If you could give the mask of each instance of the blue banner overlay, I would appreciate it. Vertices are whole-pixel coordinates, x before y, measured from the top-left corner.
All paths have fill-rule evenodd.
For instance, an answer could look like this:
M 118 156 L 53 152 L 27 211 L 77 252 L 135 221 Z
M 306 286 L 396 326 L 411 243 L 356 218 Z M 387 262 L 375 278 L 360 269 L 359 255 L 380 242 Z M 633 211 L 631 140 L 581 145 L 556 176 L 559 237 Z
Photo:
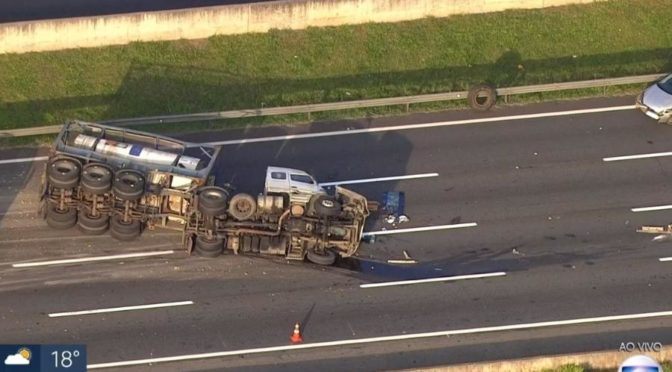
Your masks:
M 0 372 L 85 372 L 87 365 L 86 345 L 43 345 L 21 344 L 0 344 Z

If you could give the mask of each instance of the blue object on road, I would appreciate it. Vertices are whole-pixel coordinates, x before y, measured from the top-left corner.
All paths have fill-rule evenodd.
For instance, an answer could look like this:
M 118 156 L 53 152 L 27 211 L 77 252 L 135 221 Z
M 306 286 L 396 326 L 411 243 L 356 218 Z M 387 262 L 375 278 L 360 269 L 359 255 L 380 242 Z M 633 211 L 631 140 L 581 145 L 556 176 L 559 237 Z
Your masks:
M 385 212 L 389 215 L 393 215 L 397 217 L 405 214 L 405 192 L 394 192 L 384 192 L 383 197 L 383 203 L 382 207 Z

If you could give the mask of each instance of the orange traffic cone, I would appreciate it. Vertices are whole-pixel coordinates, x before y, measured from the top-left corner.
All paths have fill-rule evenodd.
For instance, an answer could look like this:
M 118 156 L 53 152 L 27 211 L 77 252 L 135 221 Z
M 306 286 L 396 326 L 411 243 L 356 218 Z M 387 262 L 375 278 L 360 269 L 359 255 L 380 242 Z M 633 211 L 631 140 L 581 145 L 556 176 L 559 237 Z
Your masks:
M 295 323 L 295 324 L 293 332 L 290 338 L 291 342 L 295 344 L 300 343 L 303 341 L 300 331 L 300 326 L 299 322 Z

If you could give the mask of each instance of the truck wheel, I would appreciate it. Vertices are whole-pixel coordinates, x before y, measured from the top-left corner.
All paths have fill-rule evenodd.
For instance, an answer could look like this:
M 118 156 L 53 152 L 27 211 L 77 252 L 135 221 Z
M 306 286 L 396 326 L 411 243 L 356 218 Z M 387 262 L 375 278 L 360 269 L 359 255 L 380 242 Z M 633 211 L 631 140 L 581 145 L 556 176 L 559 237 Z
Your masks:
M 122 241 L 132 241 L 136 239 L 140 234 L 138 233 L 128 233 L 110 229 L 110 236 L 117 240 Z
M 199 199 L 198 208 L 200 212 L 207 216 L 218 216 L 225 213 L 227 206 L 227 202 L 229 194 L 228 191 L 222 188 L 213 186 L 208 186 L 200 189 L 199 194 Z
M 328 266 L 334 264 L 336 258 L 336 254 L 332 251 L 328 250 L 324 250 L 324 254 L 316 252 L 313 248 L 312 250 L 308 250 L 306 255 L 308 260 L 316 264 L 321 265 Z
M 116 172 L 112 188 L 115 195 L 118 199 L 133 201 L 138 200 L 144 193 L 145 180 L 141 173 L 137 171 L 129 169 L 123 169 Z
M 208 239 L 203 236 L 197 236 L 195 242 L 195 253 L 200 256 L 205 257 L 211 258 L 219 256 L 222 252 L 223 248 L 223 239 L 219 238 Z
M 341 205 L 335 198 L 325 195 L 319 195 L 313 202 L 313 206 L 315 211 L 318 216 L 328 216 L 332 217 L 340 215 L 341 211 Z
M 84 234 L 89 235 L 99 235 L 103 233 L 108 229 L 109 225 L 109 216 L 101 214 L 95 217 L 89 214 L 88 210 L 81 210 L 78 215 L 78 227 Z
M 111 169 L 104 165 L 96 163 L 91 163 L 83 166 L 81 177 L 81 184 L 83 191 L 95 195 L 101 195 L 109 191 L 111 187 L 112 173 Z
M 242 193 L 233 196 L 230 202 L 228 211 L 230 215 L 239 221 L 244 221 L 249 219 L 255 215 L 256 209 L 256 202 L 255 198 L 248 194 Z
M 53 203 L 48 205 L 46 221 L 49 226 L 55 229 L 67 229 L 75 225 L 77 220 L 77 210 L 73 208 L 68 207 L 64 210 L 59 210 Z
M 67 157 L 60 157 L 50 162 L 47 169 L 49 183 L 56 188 L 69 189 L 76 187 L 79 181 L 81 165 L 77 160 Z
M 110 230 L 111 236 L 118 240 L 124 241 L 128 241 L 133 240 L 139 236 L 141 232 L 139 227 L 141 226 L 140 221 L 136 220 L 132 220 L 128 222 L 124 222 L 120 215 L 113 215 L 110 219 Z
M 488 85 L 484 84 L 480 84 L 475 86 L 470 89 L 468 93 L 467 100 L 469 104 L 474 110 L 482 112 L 487 111 L 495 104 L 496 100 L 496 90 L 492 87 Z

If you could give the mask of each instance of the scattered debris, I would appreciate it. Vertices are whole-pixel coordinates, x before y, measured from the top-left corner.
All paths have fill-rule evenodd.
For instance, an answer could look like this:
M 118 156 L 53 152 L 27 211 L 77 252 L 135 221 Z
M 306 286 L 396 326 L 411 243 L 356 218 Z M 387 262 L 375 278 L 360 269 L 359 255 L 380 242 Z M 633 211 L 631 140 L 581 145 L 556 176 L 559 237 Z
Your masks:
M 392 224 L 395 228 L 397 223 L 399 224 L 408 222 L 411 220 L 404 214 L 405 206 L 405 192 L 385 192 L 383 195 L 383 200 L 382 209 L 388 214 L 385 218 L 385 223 Z
M 387 260 L 388 263 L 405 264 L 414 264 L 418 262 L 412 258 L 405 249 L 402 252 L 404 256 L 404 259 L 391 259 Z
M 652 241 L 663 241 L 668 239 L 668 235 L 664 234 L 660 235 L 658 235 L 653 238 Z

